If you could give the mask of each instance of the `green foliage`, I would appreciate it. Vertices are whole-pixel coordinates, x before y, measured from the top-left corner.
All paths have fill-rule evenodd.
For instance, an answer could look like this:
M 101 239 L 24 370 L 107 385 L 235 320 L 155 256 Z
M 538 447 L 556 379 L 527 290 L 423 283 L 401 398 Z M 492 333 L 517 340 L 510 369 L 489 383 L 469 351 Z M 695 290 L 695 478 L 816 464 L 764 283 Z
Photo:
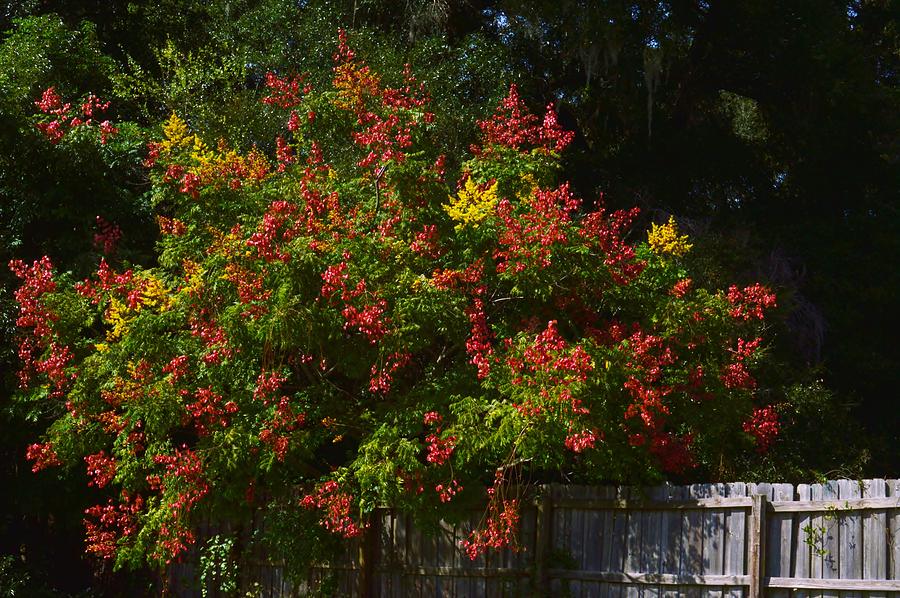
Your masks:
M 726 292 L 696 288 L 688 277 L 690 245 L 673 220 L 652 230 L 646 243 L 625 240 L 636 211 L 586 210 L 567 184 L 558 185 L 559 154 L 572 140 L 549 108 L 543 120 L 530 114 L 513 87 L 492 118 L 479 122 L 482 143 L 449 167 L 438 113 L 454 110 L 433 100 L 411 75 L 381 75 L 357 56 L 341 34 L 331 86 L 306 89 L 298 78 L 269 75 L 259 112 L 279 114 L 284 124 L 273 157 L 255 146 L 243 152 L 227 140 L 212 145 L 207 134 L 172 113 L 149 148 L 153 202 L 161 231 L 158 265 L 139 269 L 110 256 L 91 277 L 75 285 L 65 275 L 50 282 L 49 261 L 12 265 L 24 284 L 19 298 L 23 337 L 24 375 L 36 378 L 21 399 L 55 414 L 43 442 L 28 449 L 37 467 L 85 462 L 92 486 L 122 488 L 116 499 L 87 510 L 88 551 L 123 566 L 169 563 L 194 541 L 193 523 L 199 511 L 223 520 L 259 513 L 281 531 L 305 529 L 293 543 L 328 546 L 321 528 L 338 537 L 356 538 L 375 509 L 387 503 L 426 519 L 458 517 L 488 497 L 486 529 L 472 531 L 472 553 L 513 542 L 517 507 L 527 479 L 640 482 L 729 467 L 754 444 L 764 451 L 778 432 L 770 408 L 754 407 L 754 370 L 765 357 L 761 319 L 775 298 L 761 285 Z M 204 558 L 207 574 L 232 583 L 225 556 L 234 546 L 215 540 Z M 297 567 L 328 555 L 308 548 L 291 556 Z M 83 141 L 71 134 L 54 151 L 75 151 Z M 284 533 L 256 539 L 265 546 L 284 542 Z

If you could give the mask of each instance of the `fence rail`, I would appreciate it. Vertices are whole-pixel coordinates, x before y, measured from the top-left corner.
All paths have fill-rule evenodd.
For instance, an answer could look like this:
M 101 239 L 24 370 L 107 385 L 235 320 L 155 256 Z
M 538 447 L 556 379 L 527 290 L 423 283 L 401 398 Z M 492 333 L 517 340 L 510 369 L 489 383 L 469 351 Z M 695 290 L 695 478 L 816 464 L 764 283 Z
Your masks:
M 390 510 L 381 511 L 367 530 L 368 537 L 340 563 L 315 569 L 304 583 L 293 587 L 272 567 L 258 569 L 265 598 L 305 595 L 330 578 L 340 596 L 558 596 L 631 598 L 636 596 L 710 598 L 900 598 L 900 480 L 834 480 L 823 484 L 702 484 L 646 488 L 545 485 L 535 504 L 522 508 L 520 551 L 502 550 L 470 560 L 459 547 L 480 516 L 458 525 L 443 523 L 437 533 L 428 533 L 415 527 L 407 516 Z

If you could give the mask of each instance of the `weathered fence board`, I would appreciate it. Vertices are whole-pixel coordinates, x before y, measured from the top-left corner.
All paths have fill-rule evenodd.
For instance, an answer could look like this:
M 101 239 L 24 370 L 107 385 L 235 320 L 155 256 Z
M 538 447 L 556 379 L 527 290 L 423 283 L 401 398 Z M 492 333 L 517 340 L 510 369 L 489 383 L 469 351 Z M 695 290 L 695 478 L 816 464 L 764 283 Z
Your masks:
M 342 558 L 312 571 L 303 582 L 293 586 L 279 567 L 262 565 L 264 555 L 256 554 L 245 570 L 244 592 L 256 581 L 264 598 L 306 595 L 330 586 L 338 596 L 483 596 L 494 597 L 533 596 L 693 598 L 819 598 L 900 598 L 900 480 L 877 479 L 858 481 L 844 480 L 808 485 L 734 483 L 637 488 L 550 486 L 531 504 L 525 504 L 521 514 L 519 551 L 501 550 L 470 560 L 460 546 L 483 516 L 479 513 L 458 524 L 442 523 L 438 530 L 419 530 L 406 515 L 385 509 L 372 519 L 366 540 L 354 544 Z M 199 596 L 201 592 L 187 588 L 200 577 L 194 567 L 175 567 L 168 577 L 178 596 Z M 200 526 L 200 538 L 228 532 L 227 527 Z

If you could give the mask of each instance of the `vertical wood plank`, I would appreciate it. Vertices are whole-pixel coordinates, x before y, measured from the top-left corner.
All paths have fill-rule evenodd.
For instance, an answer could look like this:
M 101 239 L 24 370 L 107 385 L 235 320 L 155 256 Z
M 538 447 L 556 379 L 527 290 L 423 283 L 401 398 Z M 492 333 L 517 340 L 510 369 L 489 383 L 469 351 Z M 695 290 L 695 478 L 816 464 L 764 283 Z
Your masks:
M 721 509 L 707 509 L 704 521 L 704 548 L 706 553 L 703 573 L 715 575 L 722 575 L 724 564 L 725 521 L 726 513 Z M 709 488 L 709 497 L 724 497 L 726 493 L 726 488 L 724 484 L 711 484 Z M 705 595 L 709 598 L 723 598 L 723 588 L 711 588 L 706 589 Z
M 430 567 L 437 566 L 438 546 L 439 537 L 434 530 L 428 530 L 431 533 L 423 534 L 422 543 L 422 550 L 421 557 L 423 565 Z M 435 576 L 424 576 L 422 586 L 424 595 L 435 596 L 437 587 Z
M 612 513 L 612 541 L 610 561 L 610 571 L 619 572 L 625 572 L 625 561 L 627 550 L 628 512 L 624 510 L 614 510 Z M 610 584 L 609 591 L 610 598 L 621 598 L 624 593 L 624 588 L 622 584 Z M 627 498 L 627 489 L 620 487 L 615 487 L 615 497 L 621 499 Z
M 754 484 L 750 484 L 748 488 L 748 494 L 752 496 L 759 494 L 771 500 L 774 495 L 774 485 L 770 483 L 758 483 Z M 762 555 L 764 566 L 763 575 L 771 575 L 771 563 L 770 558 L 774 555 L 770 554 L 773 548 L 770 538 L 766 533 L 765 542 L 761 545 L 764 552 Z M 777 596 L 776 590 L 768 590 L 762 589 L 763 594 Z M 766 513 L 766 527 L 764 531 L 768 533 L 770 524 L 768 520 L 768 513 Z M 748 535 L 748 542 L 754 541 Z M 783 595 L 778 598 L 784 598 Z
M 890 551 L 888 568 L 890 579 L 900 579 L 900 509 L 891 509 L 889 512 L 888 531 L 889 535 L 888 540 Z M 888 495 L 893 498 L 900 497 L 900 479 L 893 479 L 888 481 L 887 486 Z
M 642 518 L 640 512 L 628 512 L 627 535 L 627 548 L 625 560 L 625 573 L 641 573 L 642 540 L 641 533 Z M 640 592 L 638 587 L 634 584 L 626 584 L 624 595 L 628 598 L 636 598 L 640 597 Z M 627 497 L 631 500 L 641 500 L 643 497 L 639 489 L 635 487 L 629 487 L 627 490 Z
M 661 569 L 663 546 L 662 524 L 663 512 L 659 510 L 646 510 L 641 513 L 642 521 L 642 545 L 641 568 L 644 573 L 659 573 Z M 665 501 L 668 497 L 668 488 L 664 486 L 656 486 L 649 489 L 647 493 L 647 499 L 654 501 Z M 658 598 L 660 591 L 659 586 L 645 586 L 643 595 L 647 597 Z
M 681 545 L 680 572 L 683 575 L 701 575 L 703 571 L 703 538 L 702 511 L 698 509 L 687 509 L 683 511 L 682 528 L 683 533 Z M 696 484 L 683 489 L 682 493 L 685 498 L 700 498 L 703 493 L 701 486 Z M 700 598 L 701 594 L 700 588 L 695 586 L 687 586 L 682 588 L 683 594 L 690 598 Z
M 765 563 L 766 499 L 765 495 L 758 493 L 753 495 L 750 519 L 749 541 L 750 543 L 748 569 L 750 577 L 749 598 L 760 598 L 765 595 L 764 579 L 766 570 Z
M 585 517 L 586 513 L 584 508 L 579 507 L 570 510 L 570 527 L 571 525 L 569 550 L 572 560 L 572 565 L 575 570 L 584 570 Z M 573 597 L 579 597 L 582 595 L 583 583 L 579 580 L 573 580 L 570 584 L 570 590 Z M 579 499 L 586 498 L 588 489 L 584 487 L 577 486 L 572 488 L 573 492 L 572 497 Z
M 793 530 L 792 521 L 794 516 L 790 513 L 771 513 L 767 515 L 768 525 L 766 539 L 767 548 L 766 561 L 768 575 L 780 577 L 791 577 L 792 538 Z M 772 500 L 783 501 L 792 501 L 794 497 L 793 484 L 772 484 L 769 495 Z M 790 597 L 790 591 L 786 589 L 771 589 L 768 594 L 773 598 L 786 598 Z
M 864 542 L 863 565 L 863 579 L 887 579 L 887 564 L 888 542 L 887 512 L 882 509 L 864 512 L 862 528 Z M 884 479 L 866 480 L 864 491 L 864 498 L 882 498 L 886 496 L 887 486 Z M 883 592 L 873 592 L 868 594 L 868 598 L 886 598 L 887 594 Z
M 404 514 L 397 513 L 395 519 L 394 546 L 397 562 L 400 569 L 408 565 L 408 554 L 407 547 L 409 524 L 409 517 Z M 409 591 L 409 587 L 408 578 L 398 570 L 392 577 L 394 595 L 408 595 Z
M 816 513 L 811 518 L 811 539 L 812 537 L 810 576 L 819 579 L 824 578 L 824 569 L 826 565 L 825 556 L 827 555 L 826 538 L 828 531 L 824 515 L 824 513 Z M 810 486 L 810 496 L 811 500 L 820 501 L 824 499 L 824 484 L 814 484 Z M 812 598 L 822 598 L 822 592 L 818 591 L 809 593 Z
M 613 521 L 613 515 L 614 511 L 610 509 L 606 509 L 601 512 L 600 527 L 602 536 L 601 540 L 600 557 L 598 565 L 598 571 L 617 571 L 619 566 L 614 564 L 612 554 L 614 530 Z M 615 498 L 615 488 L 611 486 L 600 487 L 598 498 L 606 500 Z M 599 585 L 599 593 L 602 598 L 609 598 L 611 584 L 604 582 Z
M 602 530 L 604 512 L 597 509 L 593 509 L 585 513 L 585 526 L 584 557 L 582 567 L 583 570 L 594 572 L 604 571 L 601 566 L 603 543 L 603 528 Z M 592 488 L 587 497 L 590 499 L 595 500 L 602 498 L 602 488 Z M 598 590 L 591 590 L 595 595 L 599 589 L 598 584 Z
M 454 526 L 441 520 L 439 534 L 437 540 L 437 563 L 439 567 L 452 567 L 454 564 L 454 555 L 456 551 L 454 544 L 456 540 L 456 535 Z M 450 584 L 450 578 L 445 576 L 436 576 L 435 581 L 437 595 L 442 596 L 449 595 L 452 591 L 452 584 Z M 396 598 L 401 598 L 402 594 L 395 594 Z
M 726 530 L 724 544 L 724 574 L 743 575 L 745 570 L 746 532 L 746 521 L 747 513 L 742 509 L 732 509 L 726 515 Z M 725 494 L 729 497 L 741 497 L 746 496 L 746 485 L 740 482 L 727 484 Z M 731 586 L 725 592 L 725 597 L 730 598 L 743 598 L 743 588 L 738 586 Z
M 546 577 L 546 569 L 548 556 L 553 543 L 552 532 L 553 534 L 552 524 L 554 520 L 553 513 L 553 498 L 551 485 L 542 485 L 538 502 L 535 536 L 535 554 L 534 552 L 536 578 L 533 585 L 537 594 L 545 594 L 548 590 L 548 581 Z
M 794 577 L 811 577 L 812 573 L 811 565 L 812 555 L 812 545 L 815 540 L 815 536 L 811 535 L 812 517 L 806 513 L 795 514 L 794 535 L 794 548 L 795 554 Z M 797 500 L 802 501 L 811 500 L 811 486 L 807 484 L 798 484 L 797 489 Z M 807 590 L 794 592 L 794 598 L 809 598 L 810 594 Z
M 663 513 L 661 535 L 661 573 L 678 574 L 680 562 L 682 529 L 682 514 L 677 510 L 670 510 Z M 675 499 L 679 491 L 675 486 L 666 485 L 666 500 Z
M 862 559 L 863 555 L 862 546 L 862 522 L 859 510 L 840 515 L 839 526 L 840 545 L 839 562 L 839 575 L 841 579 L 862 579 Z M 860 482 L 852 480 L 838 480 L 838 487 L 839 499 L 854 499 L 861 498 L 862 494 L 860 486 Z M 862 598 L 862 592 L 840 592 L 841 598 Z
M 522 506 L 520 533 L 520 551 L 512 553 L 512 557 L 510 561 L 510 566 L 522 571 L 535 571 L 536 531 L 537 507 L 532 505 Z M 517 588 L 519 594 L 525 593 L 529 586 L 534 583 L 534 575 L 526 577 L 520 577 L 512 581 L 511 585 Z
M 825 512 L 824 523 L 826 528 L 825 537 L 825 553 L 823 557 L 823 577 L 827 579 L 835 579 L 840 577 L 839 563 L 841 546 L 840 539 L 840 518 L 833 512 Z M 826 500 L 831 500 L 839 498 L 838 481 L 828 481 L 823 487 L 822 497 Z M 839 598 L 839 591 L 823 591 L 822 598 Z
M 386 508 L 381 514 L 380 536 L 381 558 L 381 564 L 384 566 L 394 566 L 395 560 L 393 533 L 394 525 L 393 518 L 393 512 Z M 391 596 L 390 573 L 387 571 L 380 571 L 378 574 L 379 580 L 380 596 L 385 597 Z
M 627 553 L 628 527 L 629 513 L 625 510 L 613 510 L 613 524 L 614 530 L 611 563 L 614 568 L 613 571 L 621 572 L 625 572 L 625 562 Z M 616 488 L 616 499 L 626 499 L 628 496 L 628 489 L 620 486 Z

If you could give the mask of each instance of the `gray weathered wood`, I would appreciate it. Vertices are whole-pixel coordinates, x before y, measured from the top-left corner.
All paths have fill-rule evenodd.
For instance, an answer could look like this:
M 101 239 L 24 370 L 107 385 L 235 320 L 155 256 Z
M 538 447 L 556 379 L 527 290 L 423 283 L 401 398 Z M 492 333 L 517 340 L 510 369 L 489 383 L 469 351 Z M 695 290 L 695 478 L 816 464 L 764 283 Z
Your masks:
M 758 493 L 753 495 L 753 502 L 749 522 L 749 534 L 750 542 L 748 548 L 748 573 L 750 578 L 748 598 L 760 598 L 763 594 L 763 582 L 765 570 L 765 536 L 766 524 L 765 520 L 766 514 L 765 502 L 767 497 L 762 494 Z
M 627 524 L 627 539 L 625 565 L 624 570 L 626 574 L 641 574 L 642 538 L 642 520 L 640 512 L 630 512 Z M 627 584 L 624 588 L 623 595 L 627 598 L 641 598 L 639 585 Z M 626 489 L 628 499 L 635 500 L 640 500 L 645 496 L 640 488 L 630 487 Z
M 629 513 L 627 528 L 627 547 L 624 572 L 629 573 L 642 573 L 641 553 L 642 541 L 641 534 L 642 530 L 641 527 L 642 523 L 641 512 Z M 636 488 L 627 488 L 630 498 L 635 498 L 640 496 L 640 490 Z
M 724 574 L 739 575 L 745 574 L 745 559 L 746 545 L 745 541 L 747 513 L 743 510 L 732 510 L 726 514 L 726 531 L 724 543 L 724 559 L 723 570 Z M 727 497 L 746 497 L 746 483 L 731 483 L 726 485 Z M 730 598 L 742 598 L 744 593 L 743 587 L 731 587 L 725 589 L 725 597 Z
M 890 579 L 900 580 L 900 510 L 893 510 L 888 517 L 888 540 L 889 556 L 888 571 Z M 886 487 L 888 496 L 896 499 L 900 499 L 900 479 L 893 479 L 887 481 Z
M 862 530 L 863 536 L 863 570 L 862 577 L 866 579 L 887 579 L 888 528 L 886 511 L 870 511 L 863 514 Z M 887 486 L 884 479 L 874 479 L 865 481 L 863 493 L 866 498 L 881 498 L 886 496 Z M 867 598 L 886 598 L 887 593 L 871 593 Z
M 643 546 L 642 565 L 642 571 L 649 573 L 661 573 L 663 548 L 662 527 L 662 509 L 641 511 L 642 523 L 642 542 Z M 669 493 L 666 485 L 650 487 L 646 494 L 650 500 L 659 503 L 665 503 Z
M 825 552 L 823 556 L 823 577 L 827 579 L 840 579 L 839 561 L 841 551 L 840 536 L 841 530 L 839 517 L 834 510 L 826 512 L 824 523 L 826 528 L 825 537 Z M 830 481 L 823 484 L 822 499 L 829 500 L 839 498 L 838 481 Z M 839 592 L 827 588 L 822 594 L 822 598 L 839 598 Z
M 569 551 L 575 568 L 581 570 L 585 569 L 585 519 L 587 512 L 583 509 L 571 509 L 570 513 L 571 535 L 570 533 Z M 579 596 L 581 592 L 581 584 L 576 581 L 572 586 L 573 596 Z M 578 488 L 578 495 L 582 498 L 587 498 L 586 488 Z
M 843 590 L 858 591 L 874 590 L 879 591 L 900 591 L 900 580 L 854 580 L 807 578 L 773 578 L 766 579 L 767 587 L 816 589 L 831 592 Z
M 612 547 L 610 561 L 612 566 L 611 570 L 625 571 L 624 566 L 627 550 L 627 524 L 629 515 L 627 511 L 614 511 L 611 513 L 613 520 Z M 618 496 L 622 496 L 626 491 L 621 488 L 617 488 L 616 492 Z M 621 587 L 617 587 L 617 594 L 621 594 Z
M 607 509 L 636 510 L 682 510 L 704 508 L 738 509 L 751 507 L 751 502 L 749 498 L 736 497 L 732 498 L 726 497 L 691 498 L 663 501 L 652 499 L 638 491 L 632 499 L 621 498 L 617 499 L 579 499 L 571 497 L 560 498 L 558 502 L 559 507 L 603 510 Z
M 766 568 L 757 592 L 775 598 L 802 596 L 838 596 L 842 598 L 900 598 L 900 482 L 893 480 L 842 481 L 817 486 L 799 485 L 795 502 L 790 484 L 740 484 L 640 489 L 590 488 L 557 486 L 553 490 L 563 505 L 555 517 L 547 511 L 541 523 L 540 504 L 523 504 L 520 520 L 521 551 L 494 550 L 472 562 L 461 553 L 459 544 L 482 515 L 477 513 L 457 527 L 443 523 L 439 535 L 431 535 L 413 526 L 409 517 L 385 509 L 377 513 L 368 532 L 374 541 L 375 555 L 361 558 L 359 542 L 351 542 L 346 552 L 330 564 L 323 564 L 292 588 L 277 563 L 267 563 L 265 553 L 255 554 L 244 570 L 262 585 L 262 596 L 274 598 L 311 593 L 331 582 L 339 595 L 358 596 L 366 594 L 361 565 L 375 583 L 369 593 L 390 598 L 410 596 L 517 596 L 534 594 L 545 565 L 552 585 L 538 595 L 625 597 L 749 597 L 752 569 L 747 561 L 755 539 L 764 542 L 757 551 Z M 750 506 L 753 492 L 764 492 L 771 507 L 758 506 L 760 531 L 754 534 Z M 178 565 L 167 576 L 174 583 L 187 584 L 196 573 L 190 565 Z M 217 533 L 229 533 L 229 526 L 201 520 L 198 541 Z M 179 598 L 198 596 L 196 590 L 175 591 Z M 546 547 L 555 547 L 554 561 Z
M 839 530 L 840 550 L 838 566 L 840 579 L 862 579 L 862 559 L 863 555 L 862 546 L 862 523 L 859 511 L 852 511 L 848 513 L 842 512 L 838 513 L 839 521 Z M 859 482 L 850 480 L 838 480 L 838 491 L 840 499 L 859 499 L 862 494 Z M 841 592 L 841 598 L 862 598 L 862 594 L 858 592 Z
M 791 576 L 791 555 L 793 535 L 793 513 L 769 512 L 767 516 L 768 525 L 766 540 L 766 560 L 767 576 Z M 780 483 L 771 485 L 771 491 L 768 496 L 773 500 L 789 502 L 794 498 L 794 490 L 793 485 Z M 788 598 L 790 593 L 786 590 L 774 589 L 767 592 L 771 598 Z
M 537 575 L 535 582 L 535 590 L 540 593 L 546 593 L 548 587 L 544 569 L 548 554 L 553 545 L 552 532 L 552 523 L 554 519 L 552 514 L 553 506 L 553 497 L 551 487 L 545 484 L 540 491 L 537 512 L 535 540 L 535 564 Z
M 749 584 L 749 577 L 744 575 L 677 575 L 658 573 L 597 572 L 577 571 L 561 569 L 550 570 L 554 577 L 573 579 L 596 580 L 607 580 L 621 583 L 655 585 L 715 586 L 732 585 L 745 586 Z
M 777 512 L 820 512 L 828 510 L 843 511 L 900 508 L 900 500 L 893 498 L 863 498 L 865 499 L 795 501 L 791 502 L 785 501 L 772 501 L 769 510 Z M 865 483 L 865 479 L 860 482 Z
M 662 513 L 661 528 L 661 573 L 678 574 L 681 549 L 682 527 L 682 515 L 677 511 L 668 510 Z M 679 489 L 667 484 L 666 489 L 667 498 L 671 500 L 676 499 Z
M 698 509 L 685 511 L 685 517 L 683 521 L 682 562 L 681 575 L 703 576 L 704 571 L 703 554 L 704 550 L 703 523 L 703 512 Z M 688 498 L 693 499 L 708 497 L 708 492 L 703 484 L 694 484 L 687 488 Z M 701 598 L 701 589 L 693 586 L 688 586 L 684 588 L 685 595 L 691 598 Z
M 601 571 L 613 570 L 612 552 L 614 531 L 613 526 L 613 512 L 610 510 L 599 511 L 601 516 L 600 523 L 601 536 L 600 547 L 600 554 L 599 559 L 596 565 L 592 570 Z M 615 498 L 615 487 L 604 487 L 599 489 L 598 498 L 602 500 Z M 599 595 L 604 598 L 608 597 L 611 591 L 610 584 L 602 581 L 599 585 Z
M 900 579 L 900 510 L 895 509 L 888 512 L 886 519 L 887 527 L 887 542 L 888 546 L 887 563 L 887 576 L 891 579 Z M 896 500 L 900 501 L 900 479 L 887 479 L 885 482 L 887 496 Z M 900 598 L 900 594 L 896 594 L 893 598 Z
M 727 541 L 727 516 L 730 511 L 720 508 L 711 509 L 709 522 L 710 526 L 709 533 L 710 543 L 709 564 L 704 573 L 711 574 L 724 574 L 726 549 L 725 545 Z M 715 498 L 727 497 L 727 484 L 718 483 L 711 486 L 711 495 Z M 723 598 L 726 594 L 726 587 L 707 590 L 708 598 Z
M 584 539 L 584 554 L 581 568 L 585 570 L 603 570 L 601 564 L 603 545 L 603 512 L 594 510 L 590 510 L 585 513 Z M 600 498 L 601 488 L 591 488 L 589 494 L 590 498 Z M 594 590 L 589 588 L 589 593 L 597 593 Z
M 816 513 L 811 518 L 813 544 L 811 547 L 811 555 L 810 578 L 821 579 L 825 577 L 824 572 L 824 568 L 827 564 L 825 559 L 828 555 L 828 551 L 826 539 L 828 532 L 827 524 L 829 523 L 825 518 L 824 513 Z M 824 498 L 824 488 L 822 484 L 813 484 L 810 488 L 810 498 L 814 501 L 822 501 Z M 816 598 L 822 598 L 822 592 L 810 594 Z
M 811 534 L 812 526 L 812 517 L 805 512 L 796 517 L 794 527 L 794 539 L 793 543 L 795 555 L 793 577 L 804 578 L 811 577 L 812 544 L 816 538 Z M 796 494 L 799 501 L 808 501 L 811 497 L 811 486 L 807 484 L 799 484 L 797 488 Z M 805 591 L 794 592 L 795 598 L 808 598 L 810 594 Z

